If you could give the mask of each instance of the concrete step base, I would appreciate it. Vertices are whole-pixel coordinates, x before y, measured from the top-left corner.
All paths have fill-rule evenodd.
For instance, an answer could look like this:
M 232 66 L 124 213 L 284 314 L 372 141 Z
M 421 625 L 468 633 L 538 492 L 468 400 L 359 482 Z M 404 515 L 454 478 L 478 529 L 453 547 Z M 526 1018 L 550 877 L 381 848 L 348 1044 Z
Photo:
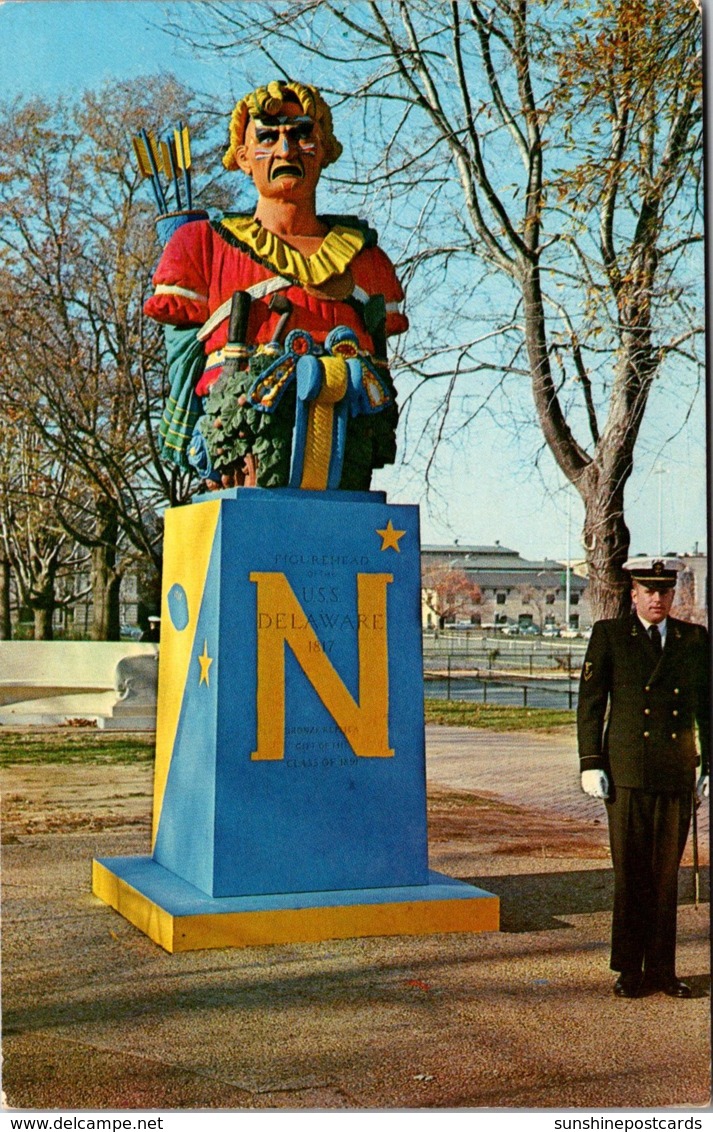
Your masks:
M 499 927 L 499 898 L 490 893 L 431 870 L 427 885 L 327 892 L 211 898 L 146 856 L 98 859 L 93 862 L 93 893 L 168 952 L 365 937 L 496 931 Z

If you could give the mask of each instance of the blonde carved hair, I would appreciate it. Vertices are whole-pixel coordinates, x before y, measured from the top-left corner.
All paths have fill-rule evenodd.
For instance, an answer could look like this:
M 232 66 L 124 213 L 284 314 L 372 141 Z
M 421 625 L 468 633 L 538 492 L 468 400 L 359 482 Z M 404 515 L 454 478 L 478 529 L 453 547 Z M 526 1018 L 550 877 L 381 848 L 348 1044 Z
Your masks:
M 230 145 L 223 158 L 225 169 L 238 170 L 237 151 L 244 143 L 245 134 L 249 119 L 258 119 L 266 115 L 270 116 L 278 114 L 284 102 L 296 99 L 305 114 L 310 116 L 320 127 L 324 144 L 323 168 L 340 158 L 343 146 L 334 136 L 331 111 L 316 87 L 293 81 L 271 81 L 266 87 L 259 87 L 242 98 L 236 105 L 231 116 L 229 131 Z

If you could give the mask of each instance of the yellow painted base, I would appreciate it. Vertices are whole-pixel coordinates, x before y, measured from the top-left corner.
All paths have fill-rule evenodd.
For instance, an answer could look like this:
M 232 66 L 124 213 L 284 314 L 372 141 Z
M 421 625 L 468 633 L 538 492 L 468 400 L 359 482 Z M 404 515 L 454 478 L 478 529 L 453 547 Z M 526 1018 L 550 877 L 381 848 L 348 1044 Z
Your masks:
M 160 885 L 164 874 L 172 891 L 165 903 L 174 905 L 172 912 L 160 904 L 158 897 L 141 891 L 118 873 L 136 871 L 122 867 L 132 859 L 120 858 L 113 862 L 93 861 L 93 893 L 168 952 L 378 936 L 494 931 L 499 929 L 499 901 L 496 896 L 431 872 L 429 885 L 406 888 L 367 891 L 211 900 L 146 859 L 135 859 L 151 878 L 156 873 Z M 185 887 L 195 899 L 181 899 L 183 910 L 175 910 L 177 886 Z M 192 902 L 197 909 L 193 912 L 187 910 Z M 143 887 L 156 889 L 153 882 Z

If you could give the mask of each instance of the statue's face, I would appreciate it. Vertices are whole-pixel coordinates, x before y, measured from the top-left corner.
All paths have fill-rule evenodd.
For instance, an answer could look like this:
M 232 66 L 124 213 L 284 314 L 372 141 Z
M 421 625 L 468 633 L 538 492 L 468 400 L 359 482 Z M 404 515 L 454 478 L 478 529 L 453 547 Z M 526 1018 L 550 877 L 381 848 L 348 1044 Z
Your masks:
M 313 197 L 321 171 L 324 154 L 324 146 L 319 126 L 294 103 L 284 103 L 275 119 L 265 120 L 250 119 L 246 131 L 244 144 L 237 150 L 237 159 L 241 170 L 251 177 L 260 196 L 276 199 L 295 200 Z

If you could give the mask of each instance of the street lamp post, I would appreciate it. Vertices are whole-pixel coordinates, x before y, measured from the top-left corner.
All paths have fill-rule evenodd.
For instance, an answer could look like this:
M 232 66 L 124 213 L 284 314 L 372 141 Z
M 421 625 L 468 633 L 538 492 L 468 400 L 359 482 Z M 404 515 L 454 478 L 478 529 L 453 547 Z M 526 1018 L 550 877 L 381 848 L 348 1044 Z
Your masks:
M 662 491 L 663 483 L 663 475 L 667 474 L 668 470 L 659 464 L 654 470 L 653 474 L 658 477 L 658 553 L 659 557 L 663 557 L 663 495 Z

